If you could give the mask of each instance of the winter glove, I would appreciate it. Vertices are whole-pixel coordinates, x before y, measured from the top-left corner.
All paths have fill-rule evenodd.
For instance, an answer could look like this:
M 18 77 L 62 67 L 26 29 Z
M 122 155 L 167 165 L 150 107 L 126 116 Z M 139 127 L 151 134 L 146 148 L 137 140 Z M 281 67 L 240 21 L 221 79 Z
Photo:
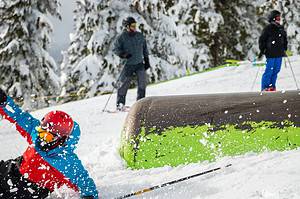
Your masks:
M 124 59 L 128 59 L 133 56 L 129 53 L 122 53 L 121 52 L 120 57 Z
M 116 89 L 119 89 L 121 85 L 121 82 L 119 81 L 115 82 L 112 82 L 112 86 Z
M 144 66 L 145 70 L 149 69 L 151 67 L 149 62 L 149 58 L 147 57 L 145 57 L 144 60 Z
M 0 88 L 0 105 L 4 105 L 7 99 L 7 96 L 5 92 Z

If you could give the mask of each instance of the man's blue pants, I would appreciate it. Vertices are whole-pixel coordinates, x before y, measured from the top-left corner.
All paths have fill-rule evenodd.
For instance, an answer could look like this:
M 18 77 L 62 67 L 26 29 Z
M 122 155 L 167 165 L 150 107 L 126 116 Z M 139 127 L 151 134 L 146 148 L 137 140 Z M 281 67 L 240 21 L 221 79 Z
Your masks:
M 262 78 L 261 90 L 264 90 L 268 88 L 272 88 L 276 89 L 276 84 L 277 76 L 280 71 L 282 62 L 282 57 L 278 57 L 280 58 L 267 58 L 266 64 L 266 68 L 264 73 L 262 77 Z

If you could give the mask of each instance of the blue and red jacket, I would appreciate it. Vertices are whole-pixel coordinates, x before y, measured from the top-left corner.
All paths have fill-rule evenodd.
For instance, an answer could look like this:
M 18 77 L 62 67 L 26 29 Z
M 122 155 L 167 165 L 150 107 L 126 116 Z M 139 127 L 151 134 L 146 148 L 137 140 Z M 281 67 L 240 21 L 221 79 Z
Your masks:
M 27 112 L 22 111 L 13 101 L 9 96 L 5 105 L 0 106 L 0 113 L 3 117 L 16 125 L 16 129 L 20 132 L 22 136 L 26 138 L 29 146 L 24 153 L 22 161 L 19 168 L 19 172 L 27 179 L 42 188 L 47 188 L 51 193 L 55 189 L 65 185 L 79 192 L 82 197 L 87 196 L 94 196 L 94 198 L 98 198 L 98 192 L 92 178 L 90 178 L 88 173 L 77 156 L 74 151 L 79 140 L 80 134 L 79 126 L 75 121 L 72 133 L 62 146 L 60 146 L 48 151 L 40 150 L 38 142 L 39 142 L 38 133 L 35 128 L 40 125 L 40 121 Z

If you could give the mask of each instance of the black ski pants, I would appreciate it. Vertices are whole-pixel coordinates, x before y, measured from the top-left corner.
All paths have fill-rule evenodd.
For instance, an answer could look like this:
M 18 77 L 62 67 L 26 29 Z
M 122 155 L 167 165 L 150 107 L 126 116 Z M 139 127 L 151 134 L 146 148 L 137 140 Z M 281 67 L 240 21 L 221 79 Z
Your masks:
M 7 199 L 43 199 L 49 196 L 50 192 L 48 189 L 39 187 L 35 184 L 30 181 L 29 181 L 19 172 L 19 168 L 23 159 L 22 156 L 15 159 L 11 159 L 6 161 L 1 160 L 0 163 L 0 198 Z
M 119 82 L 120 86 L 118 87 L 117 96 L 117 107 L 120 103 L 121 104 L 125 105 L 126 101 L 126 97 L 128 89 L 129 89 L 130 83 L 135 73 L 137 77 L 138 90 L 137 88 L 137 100 L 141 99 L 145 97 L 146 89 L 146 74 L 143 62 L 139 64 L 135 65 L 125 65 L 123 70 L 120 75 L 119 80 Z

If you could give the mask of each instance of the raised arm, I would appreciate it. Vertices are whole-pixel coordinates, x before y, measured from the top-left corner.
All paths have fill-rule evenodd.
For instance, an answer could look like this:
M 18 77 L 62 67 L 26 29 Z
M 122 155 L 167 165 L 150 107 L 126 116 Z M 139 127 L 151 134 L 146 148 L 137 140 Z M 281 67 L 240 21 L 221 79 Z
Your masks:
M 72 154 L 70 158 L 72 159 L 71 162 L 69 158 L 69 161 L 67 161 L 72 163 L 73 164 L 69 164 L 70 168 L 66 169 L 63 171 L 65 176 L 70 179 L 71 183 L 75 185 L 79 192 L 82 198 L 87 197 L 93 198 L 94 199 L 98 199 L 98 192 L 96 188 L 96 186 L 93 180 L 89 175 L 87 170 L 84 167 L 81 162 L 78 158 L 76 154 Z
M 3 117 L 5 119 L 16 125 L 16 129 L 20 132 L 22 136 L 26 138 L 29 144 L 31 144 L 32 143 L 30 134 L 36 126 L 38 126 L 40 122 L 30 114 L 21 110 L 19 106 L 15 104 L 13 100 L 8 96 L 0 89 L 0 113 Z

